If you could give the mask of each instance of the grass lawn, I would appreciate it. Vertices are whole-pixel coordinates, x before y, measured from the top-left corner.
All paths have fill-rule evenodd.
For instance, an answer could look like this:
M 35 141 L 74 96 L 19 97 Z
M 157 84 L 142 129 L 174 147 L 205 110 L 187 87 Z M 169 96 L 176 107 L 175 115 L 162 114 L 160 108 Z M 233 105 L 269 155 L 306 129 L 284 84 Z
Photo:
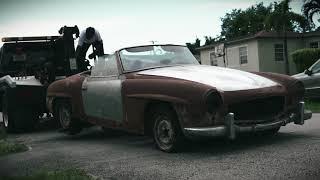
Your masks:
M 3 139 L 1 140 L 0 141 L 0 156 L 6 155 L 7 154 L 20 152 L 27 151 L 28 149 L 28 147 L 23 144 L 16 143 L 12 142 L 9 142 Z
M 1 125 L 0 128 L 0 156 L 1 156 L 12 153 L 27 151 L 28 149 L 28 147 L 23 144 L 12 142 L 6 140 L 6 133 L 3 127 Z
M 7 177 L 0 177 L 1 180 L 91 180 L 95 179 L 86 174 L 83 170 L 73 169 L 68 169 L 70 170 L 58 171 L 46 171 L 34 174 L 34 175 L 29 176 L 25 176 Z
M 320 113 L 320 100 L 306 100 L 305 103 L 306 108 L 310 110 L 314 113 Z

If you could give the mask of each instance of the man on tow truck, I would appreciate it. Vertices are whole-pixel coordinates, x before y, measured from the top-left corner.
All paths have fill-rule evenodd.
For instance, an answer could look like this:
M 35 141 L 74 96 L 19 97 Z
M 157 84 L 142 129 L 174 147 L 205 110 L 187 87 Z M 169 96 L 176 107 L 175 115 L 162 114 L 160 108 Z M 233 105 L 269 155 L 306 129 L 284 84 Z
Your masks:
M 93 59 L 96 56 L 100 56 L 104 55 L 103 44 L 100 34 L 97 30 L 92 27 L 88 27 L 80 33 L 80 35 L 77 48 L 76 49 L 76 57 L 78 65 L 79 70 L 85 71 L 89 65 L 89 63 L 85 58 L 86 54 L 88 50 L 91 45 L 93 46 L 93 53 L 89 55 L 89 59 Z

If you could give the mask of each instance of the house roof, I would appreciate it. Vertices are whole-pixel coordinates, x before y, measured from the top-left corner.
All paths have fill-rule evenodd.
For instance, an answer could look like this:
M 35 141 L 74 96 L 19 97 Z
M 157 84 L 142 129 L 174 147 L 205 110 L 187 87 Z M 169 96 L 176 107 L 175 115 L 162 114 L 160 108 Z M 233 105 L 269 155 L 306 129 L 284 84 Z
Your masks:
M 249 40 L 253 39 L 264 38 L 282 38 L 284 35 L 284 33 L 280 32 L 272 32 L 264 31 L 264 30 L 252 35 L 243 36 L 226 41 L 218 42 L 208 45 L 197 48 L 197 50 L 201 50 L 210 49 L 214 47 L 218 44 L 223 44 L 221 43 L 227 44 L 231 44 L 235 43 Z M 310 32 L 303 33 L 291 32 L 287 32 L 287 37 L 290 38 L 295 38 L 314 37 L 320 37 L 320 31 L 314 31 Z

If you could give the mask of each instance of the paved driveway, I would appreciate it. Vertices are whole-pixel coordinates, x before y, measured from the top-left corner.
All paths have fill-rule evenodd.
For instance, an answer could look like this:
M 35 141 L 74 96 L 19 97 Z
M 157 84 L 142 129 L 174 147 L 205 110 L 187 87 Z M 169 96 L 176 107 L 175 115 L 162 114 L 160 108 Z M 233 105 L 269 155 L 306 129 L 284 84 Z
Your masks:
M 0 157 L 0 174 L 13 175 L 26 174 L 44 169 L 61 169 L 73 167 L 84 169 L 89 173 L 107 179 L 271 179 L 302 179 L 309 178 L 320 179 L 320 114 L 314 114 L 313 119 L 307 122 L 304 126 L 290 125 L 282 128 L 276 137 L 260 137 L 244 136 L 232 142 L 221 139 L 215 139 L 203 142 L 190 143 L 185 152 L 172 154 L 163 153 L 155 149 L 150 138 L 122 133 L 114 133 L 106 136 L 99 128 L 91 128 L 78 135 L 71 137 L 53 130 L 17 135 L 10 135 L 10 139 L 21 141 L 31 147 L 31 151 Z

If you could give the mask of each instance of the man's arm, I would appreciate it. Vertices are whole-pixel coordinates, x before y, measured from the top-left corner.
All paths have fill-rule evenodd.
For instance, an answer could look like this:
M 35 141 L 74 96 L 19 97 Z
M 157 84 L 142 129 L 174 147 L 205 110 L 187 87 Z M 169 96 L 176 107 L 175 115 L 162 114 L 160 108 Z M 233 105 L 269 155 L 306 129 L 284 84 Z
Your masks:
M 103 41 L 102 40 L 99 32 L 97 30 L 95 31 L 96 33 L 96 42 L 93 44 L 96 49 L 96 52 L 93 52 L 94 55 L 91 55 L 94 57 L 95 55 L 102 56 L 104 55 Z
M 81 31 L 79 39 L 77 47 L 78 46 L 82 46 L 84 42 L 85 38 L 85 34 L 86 33 L 82 32 Z

